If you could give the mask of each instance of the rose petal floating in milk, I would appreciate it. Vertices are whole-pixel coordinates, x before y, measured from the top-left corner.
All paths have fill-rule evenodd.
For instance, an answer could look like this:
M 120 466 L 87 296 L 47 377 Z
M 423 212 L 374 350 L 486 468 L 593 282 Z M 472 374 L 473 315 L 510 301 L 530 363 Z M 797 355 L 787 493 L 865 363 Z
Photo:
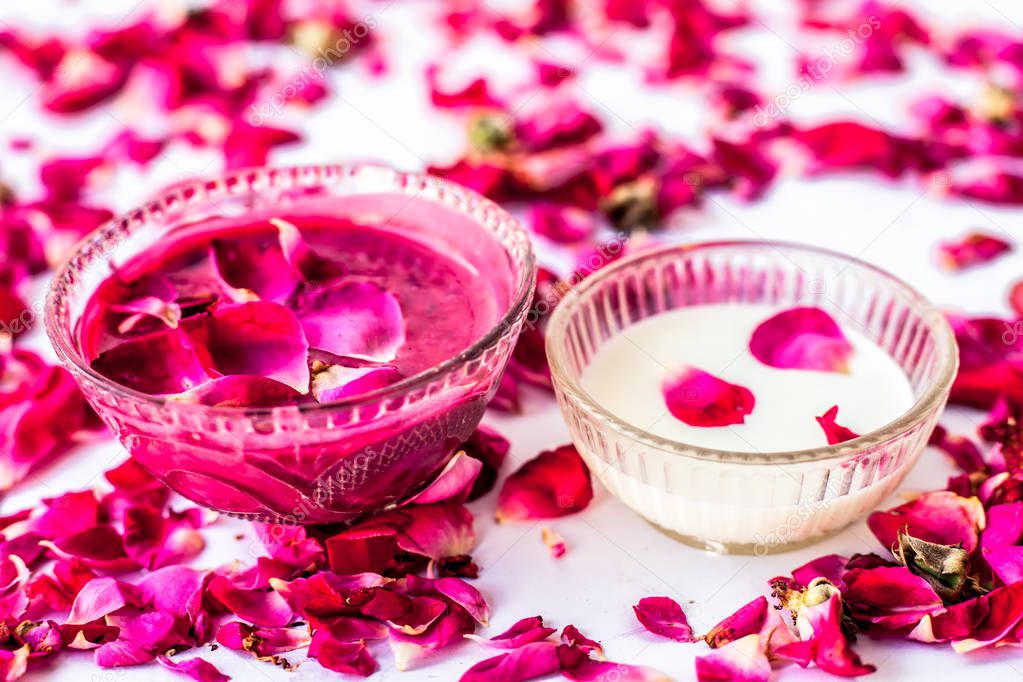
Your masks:
M 838 407 L 837 405 L 830 408 L 821 416 L 815 418 L 821 428 L 824 432 L 829 445 L 833 445 L 857 438 L 860 435 L 845 427 L 837 424 Z
M 822 309 L 813 307 L 797 307 L 782 312 L 764 321 L 754 330 L 749 343 L 750 352 L 761 362 L 769 366 L 784 369 L 799 369 L 847 373 L 850 358 L 854 350 L 833 318 Z
M 754 395 L 749 389 L 726 381 L 695 367 L 684 367 L 665 380 L 662 387 L 664 400 L 670 413 L 676 418 L 691 426 L 706 427 L 717 427 L 743 423 L 747 415 L 753 411 L 755 404 Z

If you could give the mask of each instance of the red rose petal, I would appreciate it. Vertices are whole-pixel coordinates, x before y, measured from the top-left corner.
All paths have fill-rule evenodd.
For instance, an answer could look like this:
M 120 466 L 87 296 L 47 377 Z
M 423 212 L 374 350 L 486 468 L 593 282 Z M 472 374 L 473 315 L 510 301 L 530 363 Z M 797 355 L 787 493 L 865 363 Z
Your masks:
M 213 407 L 268 407 L 295 403 L 302 395 L 292 387 L 276 380 L 259 376 L 237 374 L 220 377 L 206 382 L 194 388 L 171 397 L 175 401 L 205 405 Z
M 357 358 L 374 362 L 390 362 L 405 341 L 404 324 L 400 305 L 393 295 L 377 285 L 369 282 L 341 282 L 336 285 L 301 297 L 297 310 L 310 347 L 340 356 Z
M 484 466 L 483 461 L 467 454 L 465 450 L 458 452 L 450 459 L 441 472 L 426 488 L 407 500 L 406 504 L 429 504 L 448 501 L 465 502 L 473 489 Z
M 680 642 L 695 642 L 692 629 L 680 605 L 669 597 L 645 597 L 633 606 L 633 610 L 640 623 L 650 632 Z
M 171 394 L 183 392 L 195 387 L 209 379 L 210 375 L 202 363 L 192 342 L 181 329 L 169 329 L 126 341 L 103 353 L 92 361 L 92 367 L 111 380 L 139 391 L 151 394 Z
M 12 620 L 19 620 L 29 606 L 29 599 L 26 593 L 26 588 L 31 574 L 24 561 L 16 555 L 9 555 L 0 561 L 0 612 Z
M 218 601 L 227 610 L 240 618 L 259 626 L 280 627 L 288 625 L 293 619 L 293 614 L 285 599 L 276 591 L 247 590 L 239 588 L 224 576 L 214 576 L 210 581 L 208 588 L 209 595 Z
M 589 471 L 573 445 L 566 445 L 553 450 L 543 452 L 524 464 L 506 479 L 500 492 L 497 505 L 497 518 L 501 521 L 518 521 L 560 517 L 580 511 L 588 505 L 594 495 Z
M 860 435 L 845 427 L 836 423 L 838 411 L 838 405 L 830 407 L 822 416 L 815 418 L 824 432 L 829 445 L 833 445 L 857 438 Z
M 857 615 L 858 620 L 865 620 L 881 631 L 889 633 L 906 634 L 916 626 L 924 616 L 940 611 L 943 607 L 941 599 L 927 581 L 902 566 L 881 566 L 869 569 L 852 569 L 843 577 L 847 587 L 843 592 L 843 597 Z
M 704 637 L 705 641 L 713 648 L 718 648 L 745 637 L 751 634 L 759 633 L 762 629 L 766 620 L 768 611 L 768 603 L 766 598 L 762 596 L 752 601 L 714 626 Z
M 307 628 L 257 628 L 238 621 L 233 621 L 220 626 L 216 636 L 216 642 L 233 650 L 248 651 L 261 658 L 277 656 L 310 645 L 311 637 Z
M 766 365 L 783 369 L 801 369 L 844 373 L 848 372 L 848 361 L 854 349 L 832 317 L 822 309 L 810 307 L 799 307 L 790 309 L 777 314 L 760 324 L 754 331 L 750 340 L 750 351 L 758 360 Z
M 390 528 L 352 528 L 327 538 L 325 542 L 329 567 L 337 574 L 354 574 L 367 572 L 383 573 L 395 555 L 398 549 L 397 539 L 397 530 Z
M 698 368 L 686 366 L 664 381 L 662 388 L 665 401 L 669 411 L 674 417 L 691 426 L 708 427 L 716 427 L 744 423 L 746 416 L 754 409 L 755 399 L 751 391 L 742 386 L 730 383 Z
M 309 657 L 317 660 L 324 668 L 338 672 L 366 677 L 376 672 L 379 666 L 364 642 L 339 642 L 333 639 L 328 631 L 322 629 L 314 632 L 308 653 Z
M 226 286 L 235 292 L 234 299 L 243 302 L 254 298 L 281 303 L 287 302 L 298 286 L 299 280 L 285 256 L 280 244 L 280 239 L 276 229 L 268 229 L 258 233 L 249 233 L 238 236 L 226 236 L 213 239 L 210 245 L 210 260 L 216 273 L 223 281 Z
M 869 674 L 877 670 L 874 666 L 862 663 L 850 646 L 845 634 L 842 630 L 842 603 L 840 595 L 836 592 L 823 602 L 812 605 L 803 604 L 798 612 L 797 619 L 800 632 L 805 637 L 803 641 L 785 644 L 777 648 L 775 652 L 779 657 L 794 661 L 802 667 L 807 667 L 812 661 L 823 671 L 837 676 L 850 677 Z
M 342 365 L 332 365 L 313 374 L 311 391 L 317 402 L 324 403 L 334 402 L 353 397 L 385 387 L 402 379 L 402 375 L 395 368 L 388 366 L 347 367 Z

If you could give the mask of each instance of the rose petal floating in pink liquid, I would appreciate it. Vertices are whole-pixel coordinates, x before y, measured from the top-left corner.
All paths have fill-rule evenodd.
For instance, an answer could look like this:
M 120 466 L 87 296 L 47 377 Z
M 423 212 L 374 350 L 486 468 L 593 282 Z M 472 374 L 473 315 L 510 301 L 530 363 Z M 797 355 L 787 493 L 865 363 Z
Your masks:
M 746 416 L 754 410 L 755 398 L 750 390 L 742 386 L 730 383 L 698 368 L 686 366 L 665 380 L 662 388 L 664 399 L 669 411 L 674 417 L 687 424 L 700 427 L 717 427 L 744 423 Z
M 388 362 L 393 360 L 406 338 L 401 308 L 395 296 L 378 285 L 367 282 L 340 282 L 335 285 L 303 296 L 298 303 L 297 312 L 310 347 L 339 356 L 357 358 L 373 362 Z
M 849 371 L 849 360 L 854 350 L 833 318 L 824 310 L 814 307 L 798 307 L 781 312 L 764 321 L 754 330 L 749 343 L 750 351 L 759 361 L 769 366 L 784 369 L 801 369 L 845 373 Z

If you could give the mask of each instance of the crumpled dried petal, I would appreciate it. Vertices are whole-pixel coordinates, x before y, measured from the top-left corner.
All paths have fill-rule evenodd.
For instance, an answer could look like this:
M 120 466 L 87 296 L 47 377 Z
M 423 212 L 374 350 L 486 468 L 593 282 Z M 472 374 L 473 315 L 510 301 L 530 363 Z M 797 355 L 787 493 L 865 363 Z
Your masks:
M 231 621 L 221 626 L 217 631 L 216 640 L 219 644 L 238 651 L 247 651 L 260 658 L 271 658 L 309 645 L 312 640 L 307 628 L 259 628 L 237 621 Z
M 588 505 L 593 496 L 590 473 L 574 445 L 566 445 L 553 450 L 542 452 L 510 475 L 505 481 L 499 495 L 496 514 L 499 521 L 519 521 L 560 517 L 580 511 Z
M 837 423 L 838 406 L 836 405 L 828 409 L 822 416 L 816 417 L 818 423 L 824 432 L 829 445 L 833 445 L 857 438 L 859 434 Z
M 684 366 L 666 379 L 662 386 L 663 397 L 669 411 L 674 417 L 691 426 L 708 427 L 717 427 L 744 423 L 746 416 L 754 410 L 755 398 L 751 391 L 743 386 L 731 383 L 696 367 Z
M 394 295 L 374 283 L 342 281 L 334 285 L 300 297 L 296 309 L 310 347 L 340 356 L 381 363 L 392 361 L 405 341 L 404 322 L 400 305 Z
M 668 597 L 645 597 L 633 606 L 633 610 L 640 623 L 650 632 L 680 642 L 691 642 L 696 641 L 691 627 L 681 606 L 675 601 Z
M 854 349 L 832 317 L 822 309 L 814 307 L 797 307 L 779 313 L 761 323 L 754 331 L 749 342 L 750 351 L 762 364 L 783 369 L 798 369 L 845 373 L 849 371 L 848 364 Z
M 948 270 L 957 271 L 987 263 L 1012 250 L 1012 244 L 998 237 L 988 234 L 977 232 L 972 232 L 965 235 L 956 241 L 940 242 L 938 246 L 940 264 Z
M 66 621 L 69 624 L 86 624 L 114 613 L 127 606 L 137 606 L 141 603 L 139 591 L 133 586 L 122 582 L 110 577 L 97 577 L 87 583 L 76 596 Z

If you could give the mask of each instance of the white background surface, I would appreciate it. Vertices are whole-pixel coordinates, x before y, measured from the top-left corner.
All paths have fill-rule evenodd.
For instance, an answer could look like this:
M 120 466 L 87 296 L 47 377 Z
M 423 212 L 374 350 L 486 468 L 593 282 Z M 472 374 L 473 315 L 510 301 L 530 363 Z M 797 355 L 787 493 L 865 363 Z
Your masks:
M 562 560 L 551 560 L 539 536 L 544 524 L 497 526 L 491 521 L 495 495 L 473 503 L 480 543 L 473 555 L 483 570 L 477 584 L 492 606 L 492 635 L 522 617 L 541 614 L 555 627 L 573 623 L 603 643 L 609 659 L 652 666 L 679 680 L 695 679 L 693 661 L 706 647 L 673 643 L 645 633 L 629 608 L 644 595 L 668 595 L 683 603 L 698 634 L 767 589 L 767 580 L 822 554 L 882 551 L 862 522 L 810 549 L 764 558 L 708 555 L 670 541 L 600 489 L 585 513 L 546 524 L 564 535 L 570 549 Z M 1023 274 L 1023 251 L 964 274 L 948 275 L 933 265 L 933 244 L 976 227 L 1015 238 L 1023 233 L 1020 212 L 963 202 L 946 202 L 917 182 L 888 183 L 874 175 L 811 181 L 785 178 L 763 199 L 749 206 L 715 194 L 703 210 L 687 212 L 674 221 L 674 239 L 777 238 L 827 246 L 865 259 L 898 274 L 940 304 L 974 313 L 1004 313 L 1007 285 Z M 462 131 L 457 118 L 431 111 L 421 81 L 422 66 L 445 44 L 424 18 L 428 3 L 382 2 L 367 6 L 393 69 L 384 81 L 370 79 L 357 62 L 330 76 L 341 96 L 297 123 L 310 144 L 277 152 L 277 163 L 375 159 L 412 169 L 453 158 L 462 148 Z M 975 75 L 940 71 L 925 52 L 911 52 L 912 75 L 862 83 L 827 81 L 795 100 L 788 112 L 800 122 L 844 116 L 906 128 L 904 105 L 914 93 L 941 91 L 968 97 L 982 88 Z M 631 127 L 655 122 L 671 133 L 698 143 L 707 120 L 695 90 L 678 84 L 650 93 L 639 86 L 639 71 L 589 61 L 575 93 L 603 114 L 612 128 L 627 133 Z M 5 62 L 0 62 L 0 141 L 30 134 L 47 153 L 88 152 L 109 135 L 125 112 L 94 112 L 70 125 L 38 112 L 33 102 L 36 85 Z M 1018 649 L 959 657 L 949 650 L 905 643 L 877 643 L 862 638 L 857 648 L 864 660 L 879 666 L 873 680 L 1012 680 L 1023 675 Z M 66 490 L 97 485 L 102 472 L 124 457 L 118 445 L 109 443 L 81 449 L 10 494 L 0 508 L 5 513 Z M 769 95 L 783 91 L 792 79 L 793 38 L 788 14 L 765 0 L 761 4 L 766 24 L 729 38 L 726 44 L 763 63 L 764 75 L 758 79 Z M 80 31 L 87 23 L 129 21 L 143 10 L 133 1 L 64 3 L 48 0 L 13 3 L 0 4 L 0 22 Z M 530 394 L 523 417 L 489 416 L 486 420 L 514 441 L 507 471 L 544 449 L 568 440 L 553 400 Z M 220 170 L 217 156 L 175 146 L 145 176 L 131 171 L 118 177 L 112 203 L 126 209 L 169 181 Z M 1013 0 L 903 3 L 946 31 L 980 22 L 1023 32 L 1023 7 Z M 487 654 L 473 643 L 450 648 L 418 670 L 396 673 L 386 646 L 377 649 L 382 670 L 372 680 L 451 680 Z M 88 654 L 61 655 L 56 666 L 29 675 L 28 679 L 124 681 L 179 678 L 155 666 L 103 671 L 95 668 Z M 291 674 L 223 649 L 203 655 L 238 680 L 318 680 L 338 677 L 310 661 Z M 208 531 L 208 548 L 197 564 L 211 567 L 235 559 L 250 560 L 254 545 L 234 538 L 246 525 L 224 519 Z M 906 491 L 941 487 L 952 469 L 938 452 L 929 450 L 903 486 Z M 503 60 L 484 40 L 460 60 L 468 72 L 513 73 L 522 65 Z M 26 191 L 34 186 L 33 164 L 4 150 L 0 170 L 5 180 Z M 955 409 L 944 420 L 956 431 L 971 431 L 979 415 Z M 777 673 L 778 680 L 822 680 L 828 676 L 792 666 Z M 31 341 L 43 348 L 46 340 L 39 334 Z M 280 123 L 296 126 L 286 115 Z

